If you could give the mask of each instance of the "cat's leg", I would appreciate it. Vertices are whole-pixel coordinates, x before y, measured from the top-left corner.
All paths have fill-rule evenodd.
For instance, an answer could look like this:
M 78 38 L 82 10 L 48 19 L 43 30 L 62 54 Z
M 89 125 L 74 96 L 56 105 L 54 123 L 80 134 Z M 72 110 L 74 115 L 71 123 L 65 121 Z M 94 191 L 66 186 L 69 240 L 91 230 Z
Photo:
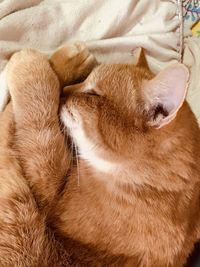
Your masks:
M 40 213 L 31 191 L 25 178 L 23 177 L 21 168 L 16 157 L 15 151 L 12 148 L 12 144 L 14 131 L 13 116 L 11 104 L 9 104 L 4 112 L 0 114 L 0 188 L 0 266 L 3 267 L 50 267 L 48 266 L 56 267 L 71 266 L 68 262 L 68 255 L 59 242 L 55 240 L 54 236 L 46 226 L 45 218 Z
M 61 189 L 70 165 L 71 156 L 65 147 L 65 140 L 63 135 L 60 130 L 58 114 L 60 91 L 60 87 L 58 79 L 45 56 L 33 50 L 28 49 L 17 53 L 10 60 L 7 67 L 7 81 L 11 96 L 16 130 L 15 137 L 15 148 L 18 153 L 20 161 L 25 175 L 29 182 L 33 192 L 41 208 L 48 211 L 47 207 L 50 207 L 53 201 Z
M 11 59 L 7 67 L 7 71 L 8 85 L 11 93 L 16 125 L 16 147 L 20 155 L 21 162 L 26 175 L 41 206 L 51 205 L 58 192 L 62 186 L 71 162 L 71 153 L 66 149 L 64 137 L 60 130 L 58 115 L 58 111 L 60 91 L 58 80 L 45 56 L 39 53 L 29 49 L 16 53 Z M 52 66 L 60 79 L 65 85 L 84 78 L 88 75 L 96 63 L 94 56 L 92 56 L 84 45 L 76 42 L 74 45 L 67 45 L 55 52 L 50 61 Z

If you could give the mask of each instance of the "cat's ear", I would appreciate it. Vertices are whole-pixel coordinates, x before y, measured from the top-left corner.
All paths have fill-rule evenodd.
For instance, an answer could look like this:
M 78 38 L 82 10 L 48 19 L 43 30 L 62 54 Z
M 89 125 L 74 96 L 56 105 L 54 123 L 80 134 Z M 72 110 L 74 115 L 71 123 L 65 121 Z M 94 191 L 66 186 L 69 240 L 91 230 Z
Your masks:
M 138 51 L 136 65 L 137 67 L 141 67 L 146 69 L 150 69 L 149 68 L 146 58 L 145 53 L 143 48 L 139 48 Z
M 176 64 L 167 68 L 162 71 L 155 77 L 151 80 L 144 82 L 144 92 L 146 107 L 148 114 L 149 120 L 148 124 L 153 127 L 160 128 L 172 121 L 175 118 L 178 111 L 182 105 L 185 99 L 187 91 L 188 85 L 189 75 L 189 71 L 185 65 L 181 64 Z

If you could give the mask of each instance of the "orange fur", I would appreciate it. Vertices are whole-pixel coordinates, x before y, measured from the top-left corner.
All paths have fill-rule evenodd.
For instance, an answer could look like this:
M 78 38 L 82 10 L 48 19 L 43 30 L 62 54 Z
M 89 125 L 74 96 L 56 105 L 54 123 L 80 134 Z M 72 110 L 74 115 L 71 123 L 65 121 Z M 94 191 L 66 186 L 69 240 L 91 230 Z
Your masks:
M 8 108 L 2 115 L 7 124 L 0 126 L 4 131 L 0 140 L 2 161 L 0 172 L 0 179 L 5 179 L 1 182 L 0 193 L 1 202 L 0 211 L 0 232 L 3 238 L 0 242 L 0 258 L 1 266 L 62 266 L 112 266 L 179 267 L 184 265 L 195 243 L 199 239 L 200 217 L 199 207 L 200 203 L 200 138 L 199 127 L 193 114 L 186 102 L 181 106 L 174 120 L 158 130 L 148 124 L 151 114 L 147 112 L 143 81 L 152 80 L 153 75 L 145 66 L 117 65 L 101 65 L 95 68 L 84 83 L 65 89 L 66 100 L 61 109 L 61 119 L 79 152 L 78 163 L 72 159 L 72 150 L 65 145 L 64 137 L 60 129 L 58 117 L 60 88 L 58 80 L 46 58 L 33 50 L 26 50 L 16 54 L 8 64 L 8 84 L 11 94 L 14 118 Z M 79 60 L 90 55 L 79 45 L 75 45 L 76 53 L 70 53 L 69 47 L 63 48 L 51 60 L 51 64 L 63 85 L 73 84 L 74 76 L 78 75 L 75 80 L 81 80 L 94 65 L 94 60 Z M 79 146 L 79 137 L 85 142 L 83 147 Z M 28 240 L 29 232 L 34 240 Z M 9 229 L 5 223 L 10 220 Z M 8 166 L 13 172 L 7 173 Z M 20 237 L 23 242 L 17 243 Z M 79 56 L 78 64 L 75 58 Z M 27 258 L 27 262 L 22 262 Z

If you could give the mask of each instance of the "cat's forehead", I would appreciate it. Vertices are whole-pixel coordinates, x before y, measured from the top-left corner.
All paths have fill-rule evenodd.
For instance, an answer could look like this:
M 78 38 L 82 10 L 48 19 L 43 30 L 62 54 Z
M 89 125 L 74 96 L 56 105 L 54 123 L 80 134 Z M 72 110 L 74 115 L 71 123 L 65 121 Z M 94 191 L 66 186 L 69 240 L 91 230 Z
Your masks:
M 143 80 L 148 80 L 152 78 L 152 74 L 147 70 L 130 64 L 101 64 L 92 72 L 89 78 L 92 83 L 100 86 L 100 85 L 104 86 L 108 84 L 112 87 L 122 87 L 123 85 L 123 88 L 127 86 L 137 87 L 141 84 Z
M 95 68 L 92 74 L 92 78 L 96 80 L 107 79 L 111 79 L 115 77 L 117 74 L 117 76 L 122 78 L 121 76 L 122 74 L 126 76 L 132 76 L 132 70 L 134 73 L 134 70 L 135 66 L 126 64 L 101 64 L 96 68 Z

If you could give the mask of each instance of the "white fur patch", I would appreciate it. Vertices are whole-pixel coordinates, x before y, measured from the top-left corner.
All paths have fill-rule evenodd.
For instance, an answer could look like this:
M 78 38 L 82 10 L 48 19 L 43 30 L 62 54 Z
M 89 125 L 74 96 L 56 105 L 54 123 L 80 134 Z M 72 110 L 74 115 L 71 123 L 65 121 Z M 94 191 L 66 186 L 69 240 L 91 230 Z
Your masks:
M 6 80 L 6 68 L 4 68 L 4 69 L 0 74 L 0 112 L 2 112 L 3 111 L 5 107 L 8 102 L 10 95 L 9 97 L 9 92 Z
M 78 124 L 77 119 L 76 121 L 75 117 L 72 117 L 72 115 L 65 106 L 63 106 L 61 112 L 60 116 L 61 120 L 65 126 L 66 128 L 70 129 L 71 132 L 71 129 L 76 128 Z M 75 114 L 74 110 L 73 113 L 74 114 Z
M 92 166 L 99 171 L 107 173 L 110 173 L 117 169 L 117 164 L 114 163 L 109 161 L 102 158 L 98 155 L 98 148 L 89 140 L 85 134 L 83 129 L 79 128 L 75 129 L 74 128 L 71 132 L 72 137 L 74 138 L 80 154 L 81 158 L 85 160 Z
M 69 112 L 65 109 L 67 108 L 63 108 L 61 112 L 61 119 L 62 121 L 69 130 L 72 137 L 74 141 L 78 148 L 78 152 L 80 153 L 80 157 L 85 160 L 93 167 L 99 171 L 106 173 L 111 173 L 118 168 L 118 164 L 109 161 L 102 158 L 98 155 L 98 147 L 94 144 L 89 139 L 85 134 L 84 130 L 82 128 L 81 123 L 79 118 L 78 121 L 74 120 L 73 119 L 69 114 Z

